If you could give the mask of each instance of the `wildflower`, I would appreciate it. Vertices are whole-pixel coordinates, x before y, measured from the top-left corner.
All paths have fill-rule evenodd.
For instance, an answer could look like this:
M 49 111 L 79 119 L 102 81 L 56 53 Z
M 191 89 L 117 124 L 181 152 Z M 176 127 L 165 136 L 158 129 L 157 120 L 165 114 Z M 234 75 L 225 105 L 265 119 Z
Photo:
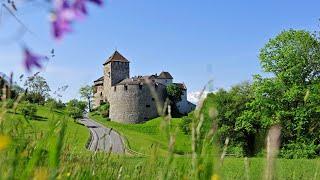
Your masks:
M 29 71 L 31 71 L 32 67 L 34 67 L 41 68 L 42 66 L 40 62 L 42 60 L 46 59 L 46 57 L 44 56 L 37 55 L 32 53 L 29 49 L 25 48 L 24 51 L 24 67 Z
M 211 180 L 219 180 L 220 179 L 219 175 L 215 174 L 211 176 Z
M 10 138 L 9 137 L 4 135 L 0 135 L 0 150 L 2 150 L 6 148 L 7 148 L 10 143 Z
M 67 0 L 57 0 L 55 5 L 56 7 L 52 15 L 52 26 L 54 38 L 59 39 L 61 39 L 65 33 L 70 32 L 71 32 L 71 24 L 75 17 L 75 14 L 73 10 L 70 6 Z
M 103 5 L 103 1 L 101 0 L 89 0 L 92 2 L 100 6 Z
M 36 169 L 36 170 L 34 174 L 34 180 L 44 180 L 49 179 L 49 173 L 47 169 L 45 168 L 40 168 Z
M 73 5 L 73 9 L 75 16 L 75 18 L 81 18 L 79 19 L 83 18 L 84 15 L 87 15 L 87 10 L 86 3 L 85 5 L 86 0 L 75 0 L 74 4 Z

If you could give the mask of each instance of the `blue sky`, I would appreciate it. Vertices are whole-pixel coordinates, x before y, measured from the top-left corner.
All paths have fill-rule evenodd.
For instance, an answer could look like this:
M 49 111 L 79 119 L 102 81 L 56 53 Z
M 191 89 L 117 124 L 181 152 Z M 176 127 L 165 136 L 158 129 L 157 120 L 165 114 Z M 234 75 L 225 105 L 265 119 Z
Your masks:
M 70 87 L 62 99 L 78 98 L 78 88 L 89 83 L 102 75 L 102 64 L 116 48 L 131 61 L 131 75 L 142 75 L 170 71 L 177 82 L 184 82 L 188 87 L 189 92 L 199 91 L 205 85 L 208 80 L 213 79 L 214 88 L 227 88 L 242 81 L 250 80 L 253 74 L 262 73 L 258 59 L 259 49 L 271 38 L 283 30 L 292 28 L 296 29 L 319 30 L 319 1 L 270 0 L 264 1 L 243 0 L 239 1 L 193 0 L 106 0 L 103 9 L 93 5 L 89 7 L 89 16 L 82 21 L 75 24 L 73 32 L 60 42 L 53 41 L 50 34 L 50 25 L 48 21 L 48 7 L 34 3 L 18 4 L 18 16 L 28 27 L 34 33 L 26 33 L 22 40 L 16 40 L 12 38 L 19 30 L 19 25 L 4 10 L 0 24 L 0 71 L 7 73 L 12 71 L 16 74 L 26 73 L 21 66 L 21 44 L 26 44 L 34 51 L 43 54 L 49 53 L 51 48 L 55 48 L 56 57 L 49 62 L 41 74 L 47 79 L 52 90 L 67 83 Z

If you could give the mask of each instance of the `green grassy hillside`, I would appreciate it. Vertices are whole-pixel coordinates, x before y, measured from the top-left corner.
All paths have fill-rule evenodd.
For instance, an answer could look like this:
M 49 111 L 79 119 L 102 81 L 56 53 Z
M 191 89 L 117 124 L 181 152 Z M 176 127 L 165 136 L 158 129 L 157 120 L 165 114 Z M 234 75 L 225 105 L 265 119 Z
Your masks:
M 196 161 L 199 163 L 196 167 L 192 167 L 193 161 L 190 154 L 171 156 L 168 152 L 168 144 L 162 118 L 157 118 L 143 124 L 121 124 L 113 122 L 109 122 L 99 116 L 93 116 L 94 119 L 108 127 L 112 127 L 127 137 L 130 147 L 138 152 L 149 153 L 147 157 L 136 156 L 116 155 L 103 152 L 96 153 L 86 150 L 85 146 L 89 137 L 89 133 L 88 129 L 76 123 L 68 117 L 64 111 L 57 111 L 51 112 L 48 107 L 38 106 L 37 116 L 27 122 L 20 112 L 16 114 L 10 109 L 0 120 L 0 169 L 1 179 L 77 179 L 172 179 L 208 179 L 218 177 L 225 179 L 263 179 L 264 175 L 266 160 L 265 158 L 250 158 L 246 161 L 242 158 L 227 157 L 221 167 L 220 155 L 198 154 Z M 275 165 L 275 174 L 278 179 L 319 179 L 319 159 L 308 160 L 304 159 L 298 160 L 294 160 L 278 159 Z M 171 119 L 171 127 L 176 133 L 176 148 L 175 153 L 186 153 L 190 152 L 191 143 L 189 136 L 185 135 L 179 130 L 178 125 L 182 119 Z M 61 143 L 58 142 L 61 129 L 59 124 L 66 121 L 65 138 Z M 2 142 L 4 136 L 10 137 L 9 146 Z M 212 162 L 213 166 L 207 169 L 205 162 Z M 150 153 L 151 146 L 156 149 L 155 153 Z M 199 173 L 199 178 L 193 178 L 195 172 Z M 63 148 L 61 152 L 58 151 L 61 144 Z
M 164 123 L 164 119 L 160 117 L 151 120 L 145 123 L 141 124 L 125 124 L 109 121 L 101 116 L 93 113 L 89 115 L 92 119 L 97 121 L 108 127 L 115 129 L 127 139 L 127 143 L 131 149 L 138 152 L 147 154 L 152 146 L 158 145 L 161 153 L 166 153 L 168 149 L 168 139 L 165 132 Z M 183 120 L 179 118 L 172 118 L 171 121 L 171 128 L 174 129 L 176 140 L 175 149 L 175 153 L 180 154 L 187 153 L 191 151 L 191 137 L 185 134 L 179 129 L 179 123 Z
M 24 127 L 28 134 L 35 134 L 31 137 L 37 138 L 38 135 L 45 134 L 52 128 L 53 124 L 57 122 L 62 120 L 66 121 L 66 131 L 64 141 L 64 148 L 68 149 L 68 151 L 75 153 L 83 152 L 87 151 L 85 146 L 89 138 L 90 133 L 87 128 L 75 122 L 68 116 L 64 110 L 55 110 L 51 112 L 48 107 L 42 106 L 37 106 L 37 112 L 35 117 L 27 121 L 25 119 L 19 110 L 20 107 L 18 105 L 18 109 L 15 114 L 14 111 L 9 109 L 3 118 L 5 119 L 3 127 L 10 130 L 14 126 L 20 127 Z M 19 126 L 24 123 L 26 126 Z

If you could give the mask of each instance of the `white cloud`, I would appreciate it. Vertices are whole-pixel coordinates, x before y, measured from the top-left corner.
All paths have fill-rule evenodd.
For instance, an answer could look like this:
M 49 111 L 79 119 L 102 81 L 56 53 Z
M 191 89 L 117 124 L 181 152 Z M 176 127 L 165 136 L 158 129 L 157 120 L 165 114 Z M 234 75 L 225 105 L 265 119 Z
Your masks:
M 204 92 L 200 91 L 196 91 L 188 93 L 187 97 L 188 101 L 192 102 L 192 103 L 196 104 L 198 103 L 200 99 L 206 98 L 207 94 L 208 96 L 209 91 L 202 91 Z

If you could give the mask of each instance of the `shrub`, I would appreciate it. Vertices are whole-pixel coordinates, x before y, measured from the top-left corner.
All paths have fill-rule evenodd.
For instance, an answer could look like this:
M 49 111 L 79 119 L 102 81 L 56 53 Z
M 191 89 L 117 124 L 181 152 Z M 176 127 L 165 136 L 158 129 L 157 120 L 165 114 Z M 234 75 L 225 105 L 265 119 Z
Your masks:
M 75 120 L 79 118 L 82 118 L 83 116 L 83 111 L 81 111 L 78 107 L 68 106 L 67 107 L 67 112 L 69 116 Z
M 103 112 L 104 111 L 108 111 L 110 106 L 108 103 L 105 103 L 103 104 L 98 107 L 98 111 Z
M 82 101 L 76 100 L 78 99 L 72 99 L 74 100 L 70 100 L 67 104 L 67 107 L 66 108 L 69 116 L 73 118 L 74 120 L 80 118 L 82 118 L 84 113 L 85 113 L 87 107 L 87 103 Z
M 16 102 L 12 99 L 8 99 L 6 102 L 6 108 L 8 109 L 12 109 L 14 105 L 14 102 Z
M 20 110 L 22 114 L 25 117 L 23 118 L 30 119 L 35 118 L 37 110 L 37 109 L 36 105 L 29 103 L 22 103 L 21 108 Z
M 280 152 L 280 157 L 292 159 L 305 158 L 315 158 L 317 155 L 318 150 L 319 152 L 320 146 L 320 145 L 317 145 L 313 142 L 305 142 L 301 140 L 297 141 L 299 142 L 290 142 L 283 147 Z
M 180 124 L 180 129 L 186 134 L 190 134 L 191 132 L 191 128 L 192 116 L 194 116 L 190 113 L 188 116 L 184 116 L 182 119 L 182 120 Z
M 61 102 L 63 101 L 60 100 L 58 101 L 52 98 L 50 98 L 46 101 L 45 105 L 50 108 L 51 111 L 55 109 L 61 109 L 65 108 L 65 104 Z
M 100 112 L 101 116 L 105 118 L 108 118 L 109 116 L 109 110 L 105 110 L 107 111 Z
M 27 101 L 31 103 L 35 103 L 41 105 L 43 105 L 45 102 L 45 97 L 38 93 L 28 93 L 24 96 L 23 100 Z

